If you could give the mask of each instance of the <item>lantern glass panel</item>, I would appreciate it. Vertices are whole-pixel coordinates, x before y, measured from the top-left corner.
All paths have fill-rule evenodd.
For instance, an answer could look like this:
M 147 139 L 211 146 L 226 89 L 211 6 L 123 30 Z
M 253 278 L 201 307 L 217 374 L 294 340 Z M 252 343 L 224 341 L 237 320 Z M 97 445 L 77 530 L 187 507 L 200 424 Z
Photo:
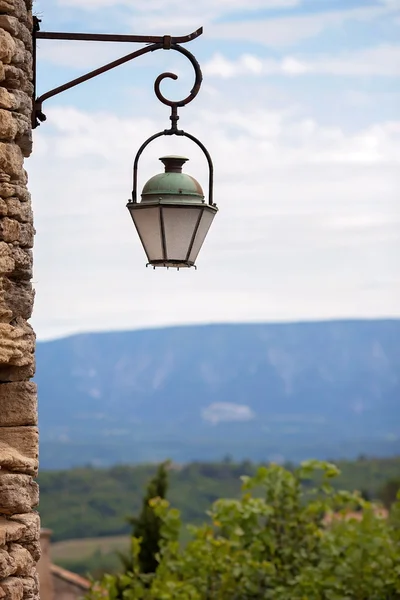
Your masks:
M 160 207 L 146 207 L 144 208 L 138 208 L 131 210 L 132 217 L 137 229 L 149 261 L 164 259 L 162 243 L 160 217 Z
M 162 217 L 164 225 L 166 254 L 168 260 L 177 260 L 186 261 L 187 257 L 198 222 L 200 216 L 204 206 L 179 207 L 167 206 L 162 206 Z
M 202 246 L 206 236 L 216 213 L 216 211 L 209 209 L 204 209 L 197 232 L 196 237 L 194 242 L 189 256 L 189 260 L 194 263 Z

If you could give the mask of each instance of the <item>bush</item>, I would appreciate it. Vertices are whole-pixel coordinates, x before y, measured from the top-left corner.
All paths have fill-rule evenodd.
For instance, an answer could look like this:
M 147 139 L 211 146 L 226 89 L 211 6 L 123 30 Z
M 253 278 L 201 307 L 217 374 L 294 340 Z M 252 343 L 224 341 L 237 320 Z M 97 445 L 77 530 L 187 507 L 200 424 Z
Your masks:
M 179 546 L 180 514 L 163 499 L 153 499 L 151 504 L 162 521 L 162 543 L 158 557 L 158 566 L 154 574 L 142 574 L 136 566 L 138 562 L 134 558 L 131 571 L 123 575 L 106 575 L 99 583 L 94 583 L 88 599 L 199 600 L 400 600 L 400 511 L 398 502 L 393 504 L 390 519 L 382 517 L 374 505 L 364 500 L 360 494 L 335 491 L 330 482 L 340 473 L 333 464 L 310 461 L 291 472 L 277 465 L 259 468 L 254 477 L 243 477 L 243 492 L 240 500 L 217 500 L 209 512 L 209 522 L 200 527 L 191 527 L 192 538 L 184 549 Z M 132 557 L 139 557 L 140 539 L 132 538 Z M 303 482 L 311 480 L 320 482 L 316 487 L 306 486 Z

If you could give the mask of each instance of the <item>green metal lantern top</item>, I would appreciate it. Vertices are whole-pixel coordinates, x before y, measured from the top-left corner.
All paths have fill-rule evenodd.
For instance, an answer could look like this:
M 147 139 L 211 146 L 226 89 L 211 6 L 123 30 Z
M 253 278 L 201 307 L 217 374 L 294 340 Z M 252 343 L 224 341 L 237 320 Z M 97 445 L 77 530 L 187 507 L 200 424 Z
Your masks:
M 184 157 L 171 155 L 173 156 L 165 156 L 160 158 L 161 162 L 165 165 L 165 172 L 153 176 L 145 185 L 142 192 L 142 202 L 157 202 L 161 201 L 165 202 L 182 203 L 204 203 L 204 194 L 200 185 L 194 178 L 187 174 L 182 173 L 182 166 L 188 159 Z

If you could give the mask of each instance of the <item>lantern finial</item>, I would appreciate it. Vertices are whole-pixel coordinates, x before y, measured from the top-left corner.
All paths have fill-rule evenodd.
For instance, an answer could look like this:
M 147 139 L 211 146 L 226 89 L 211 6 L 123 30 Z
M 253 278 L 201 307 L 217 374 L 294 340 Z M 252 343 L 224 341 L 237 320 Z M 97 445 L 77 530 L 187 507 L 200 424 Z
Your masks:
M 182 167 L 189 159 L 185 157 L 173 155 L 168 155 L 170 156 L 165 156 L 158 159 L 164 164 L 166 173 L 182 173 Z

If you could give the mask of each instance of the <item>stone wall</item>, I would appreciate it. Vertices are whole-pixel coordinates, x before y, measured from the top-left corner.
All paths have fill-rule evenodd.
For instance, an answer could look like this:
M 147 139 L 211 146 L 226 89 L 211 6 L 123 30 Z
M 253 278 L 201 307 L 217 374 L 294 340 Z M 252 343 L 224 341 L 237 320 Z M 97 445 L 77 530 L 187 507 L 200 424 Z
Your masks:
M 34 509 L 38 502 L 38 487 L 34 480 L 38 469 L 38 442 L 36 386 L 30 380 L 34 373 L 35 334 L 28 322 L 32 312 L 34 294 L 31 283 L 32 271 L 32 251 L 34 231 L 30 196 L 27 190 L 27 176 L 23 167 L 24 157 L 28 157 L 31 151 L 32 57 L 32 25 L 31 0 L 0 0 L 0 598 L 5 600 L 38 599 L 39 595 L 35 563 L 40 557 L 39 518 Z

